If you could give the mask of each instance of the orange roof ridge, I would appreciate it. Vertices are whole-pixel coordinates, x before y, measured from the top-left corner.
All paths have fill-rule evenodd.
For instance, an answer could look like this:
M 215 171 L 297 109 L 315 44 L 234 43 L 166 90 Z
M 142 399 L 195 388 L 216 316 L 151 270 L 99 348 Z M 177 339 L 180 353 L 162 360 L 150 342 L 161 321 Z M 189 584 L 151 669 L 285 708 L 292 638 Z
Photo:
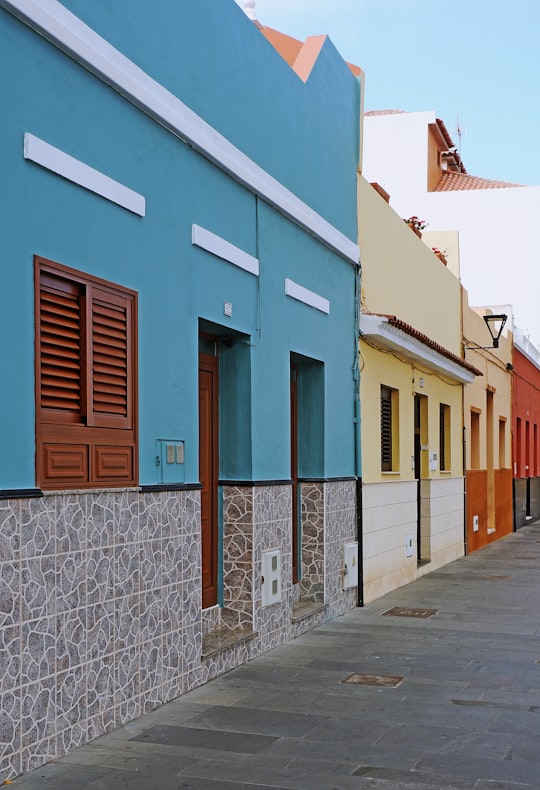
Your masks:
M 311 36 L 306 39 L 292 67 L 293 69 L 304 82 L 307 82 L 313 68 L 318 59 L 321 50 L 327 39 L 327 35 Z
M 439 180 L 433 189 L 432 192 L 457 191 L 488 189 L 513 188 L 525 186 L 520 184 L 473 176 L 465 173 L 450 171 L 442 173 Z
M 322 35 L 309 37 L 303 42 L 269 27 L 259 24 L 258 26 L 262 33 L 269 42 L 303 81 L 307 82 L 321 50 L 328 36 Z M 361 68 L 351 63 L 345 63 L 356 78 L 363 73 Z
M 272 28 L 263 25 L 260 29 L 265 37 L 288 64 L 292 68 L 295 61 L 302 47 L 302 42 L 292 37 L 282 33 Z

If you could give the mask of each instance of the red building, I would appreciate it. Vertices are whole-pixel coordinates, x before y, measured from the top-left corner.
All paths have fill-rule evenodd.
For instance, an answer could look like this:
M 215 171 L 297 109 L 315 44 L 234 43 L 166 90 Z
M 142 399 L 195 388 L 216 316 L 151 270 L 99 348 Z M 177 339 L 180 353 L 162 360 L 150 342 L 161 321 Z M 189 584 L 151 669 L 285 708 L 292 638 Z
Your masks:
M 513 363 L 514 369 L 513 392 L 513 442 L 512 446 L 514 489 L 514 528 L 518 529 L 530 521 L 540 519 L 540 351 L 525 337 L 516 332 L 514 339 L 514 348 Z

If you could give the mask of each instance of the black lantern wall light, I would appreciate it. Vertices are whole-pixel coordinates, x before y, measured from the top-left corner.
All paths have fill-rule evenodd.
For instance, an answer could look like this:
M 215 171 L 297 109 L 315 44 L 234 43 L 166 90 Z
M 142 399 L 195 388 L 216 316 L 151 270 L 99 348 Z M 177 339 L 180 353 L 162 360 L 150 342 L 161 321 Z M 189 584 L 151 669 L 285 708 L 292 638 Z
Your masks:
M 494 348 L 498 348 L 500 338 L 508 317 L 506 314 L 491 314 L 482 316 L 487 327 L 493 342 L 491 346 L 465 346 L 465 350 L 480 350 Z

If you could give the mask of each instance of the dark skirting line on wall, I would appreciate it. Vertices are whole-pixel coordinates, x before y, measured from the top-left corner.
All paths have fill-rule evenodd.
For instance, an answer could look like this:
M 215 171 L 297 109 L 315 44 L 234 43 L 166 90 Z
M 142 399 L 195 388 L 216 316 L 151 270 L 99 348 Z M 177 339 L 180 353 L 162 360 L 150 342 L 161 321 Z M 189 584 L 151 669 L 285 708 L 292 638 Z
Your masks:
M 43 497 L 43 492 L 38 488 L 32 488 L 30 489 L 0 489 L 0 499 L 31 498 Z

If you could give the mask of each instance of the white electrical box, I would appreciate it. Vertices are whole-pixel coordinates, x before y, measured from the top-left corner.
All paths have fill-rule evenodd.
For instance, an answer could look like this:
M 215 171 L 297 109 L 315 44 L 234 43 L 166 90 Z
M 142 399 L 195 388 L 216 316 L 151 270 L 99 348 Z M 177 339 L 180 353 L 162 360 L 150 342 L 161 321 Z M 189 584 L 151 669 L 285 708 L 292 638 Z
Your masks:
M 157 471 L 157 482 L 166 484 L 171 483 L 184 482 L 184 441 L 177 439 L 157 439 L 157 450 L 155 459 Z
M 406 538 L 406 557 L 408 558 L 413 556 L 413 536 L 411 535 L 407 535 Z
M 261 592 L 261 605 L 265 607 L 281 601 L 281 549 L 277 548 L 262 553 L 262 569 Z
M 473 532 L 478 532 L 479 528 L 479 519 L 478 515 L 474 515 L 472 520 L 473 522 Z
M 358 586 L 358 542 L 344 544 L 343 550 L 343 590 Z
M 430 471 L 436 471 L 437 469 L 437 464 L 438 456 L 436 451 L 431 451 L 429 454 L 429 467 Z

